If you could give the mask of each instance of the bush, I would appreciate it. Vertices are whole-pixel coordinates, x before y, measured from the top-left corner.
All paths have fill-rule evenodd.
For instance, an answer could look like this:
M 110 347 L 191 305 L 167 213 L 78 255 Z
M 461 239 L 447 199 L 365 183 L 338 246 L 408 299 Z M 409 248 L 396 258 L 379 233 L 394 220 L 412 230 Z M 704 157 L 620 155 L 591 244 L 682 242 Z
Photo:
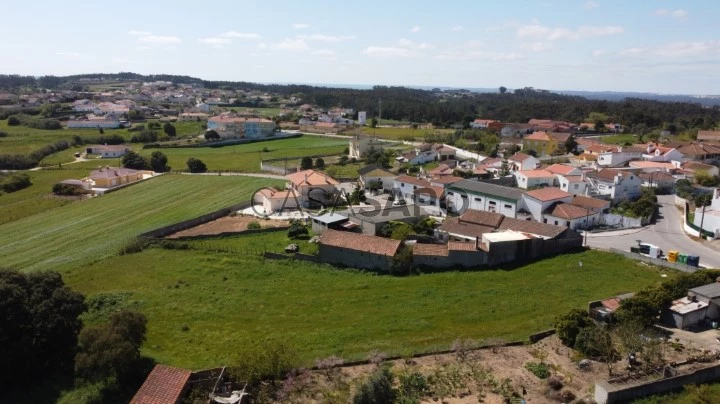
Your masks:
M 556 391 L 558 391 L 562 389 L 564 385 L 562 381 L 559 377 L 554 376 L 550 376 L 547 381 L 548 386 L 552 389 Z
M 574 348 L 576 343 L 576 338 L 582 329 L 591 325 L 592 323 L 588 315 L 585 311 L 578 309 L 574 309 L 569 312 L 556 318 L 554 326 L 556 328 L 557 334 L 561 341 L 567 346 Z
M 288 230 L 288 238 L 295 239 L 301 236 L 305 236 L 309 234 L 307 227 L 299 220 L 293 220 L 290 222 L 290 226 Z
M 124 155 L 122 159 L 122 163 L 123 167 L 138 170 L 145 170 L 150 168 L 150 164 L 144 157 L 133 151 L 130 151 Z
M 315 161 L 315 166 L 316 168 L 321 170 L 325 168 L 325 164 L 324 159 L 319 157 Z
M 247 228 L 249 230 L 260 230 L 262 227 L 260 223 L 256 221 L 251 221 L 253 222 L 248 223 Z
M 162 173 L 163 172 L 167 172 L 172 168 L 168 166 L 167 163 L 168 160 L 165 154 L 159 151 L 154 151 L 151 156 L 149 163 L 150 168 L 154 171 Z
M 0 138 L 3 138 L 8 136 L 8 133 L 3 131 L 0 131 Z
M 21 122 L 19 118 L 13 115 L 13 116 L 8 117 L 7 121 L 7 125 L 10 126 L 17 126 L 21 124 Z
M 11 175 L 4 180 L 0 182 L 1 187 L 3 191 L 7 193 L 11 193 L 28 187 L 32 185 L 29 175 L 25 173 L 19 173 Z
M 543 363 L 532 362 L 528 362 L 525 364 L 525 368 L 536 376 L 541 379 L 545 379 L 550 376 L 550 372 L 547 365 Z
M 371 374 L 368 380 L 362 384 L 353 398 L 353 404 L 369 404 L 392 403 L 395 395 L 392 387 L 393 383 L 393 376 L 389 368 L 385 367 L 382 367 Z
M 203 173 L 207 171 L 207 167 L 204 162 L 198 159 L 192 157 L 188 159 L 186 164 L 188 168 L 191 173 Z
M 301 170 L 307 170 L 312 168 L 313 164 L 312 158 L 308 157 L 304 157 L 301 159 L 301 163 L 300 166 Z
M 219 134 L 214 130 L 209 130 L 204 134 L 205 139 L 209 141 L 218 140 L 221 138 Z
M 265 380 L 270 380 L 281 379 L 291 370 L 297 366 L 298 362 L 297 354 L 295 349 L 283 343 L 274 341 L 269 341 L 259 345 L 247 345 L 243 346 L 237 359 L 238 365 L 230 367 L 229 372 L 232 378 L 241 383 L 246 383 L 253 384 Z
M 56 195 L 66 196 L 70 196 L 77 195 L 81 193 L 76 187 L 68 184 L 57 183 L 52 186 L 52 192 Z
M 137 135 L 133 135 L 131 138 L 131 143 L 149 143 L 156 142 L 158 139 L 157 132 L 150 130 L 143 130 Z

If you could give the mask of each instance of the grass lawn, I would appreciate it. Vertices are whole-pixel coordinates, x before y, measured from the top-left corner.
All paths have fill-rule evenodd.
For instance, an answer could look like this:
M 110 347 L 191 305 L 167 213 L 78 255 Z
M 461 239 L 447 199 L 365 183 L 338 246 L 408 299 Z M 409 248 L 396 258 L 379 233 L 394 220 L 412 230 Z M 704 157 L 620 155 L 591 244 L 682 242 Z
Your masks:
M 238 107 L 230 107 L 224 108 L 233 112 L 244 112 L 251 111 L 256 114 L 263 117 L 273 117 L 277 116 L 281 113 L 282 109 L 280 108 L 260 108 Z
M 249 200 L 253 191 L 263 186 L 277 185 L 281 182 L 258 178 L 166 175 L 93 199 L 74 203 L 0 225 L 0 263 L 6 267 L 12 267 L 22 270 L 59 270 L 81 266 L 114 255 L 125 242 L 143 232 L 191 218 L 237 203 Z
M 633 404 L 691 404 L 720 402 L 720 384 L 716 383 L 697 386 L 693 385 L 686 385 L 683 391 L 679 392 L 653 396 L 633 401 Z
M 377 127 L 379 128 L 362 127 L 362 133 L 366 135 L 395 140 L 400 140 L 413 138 L 416 139 L 422 139 L 425 135 L 433 133 L 452 133 L 454 130 L 446 129 L 436 129 L 432 130 L 392 127 Z
M 615 144 L 622 145 L 628 142 L 632 144 L 638 143 L 638 139 L 637 135 L 631 134 L 617 134 L 613 135 L 603 136 L 599 138 L 603 144 Z
M 73 202 L 66 200 L 56 199 L 48 196 L 51 192 L 53 184 L 65 179 L 79 179 L 88 175 L 89 171 L 81 166 L 80 168 L 70 165 L 61 169 L 30 171 L 25 172 L 30 176 L 32 184 L 30 187 L 11 193 L 0 193 L 0 225 L 21 219 L 35 214 L 44 212 L 54 208 L 66 205 Z
M 192 148 L 168 148 L 158 149 L 168 156 L 168 164 L 175 170 L 187 171 L 186 161 L 191 157 L 195 157 L 203 161 L 210 171 L 220 170 L 227 171 L 260 172 L 260 160 L 308 155 L 341 153 L 349 145 L 347 140 L 314 136 L 304 136 L 298 138 L 284 139 L 231 146 Z M 143 149 L 140 154 L 149 157 L 156 149 Z M 268 152 L 262 152 L 265 148 Z
M 296 348 L 302 360 L 309 364 L 315 359 L 335 354 L 347 359 L 363 358 L 374 349 L 390 354 L 403 354 L 447 347 L 457 338 L 481 339 L 499 337 L 509 340 L 525 339 L 530 334 L 550 327 L 555 316 L 571 308 L 584 307 L 592 300 L 638 289 L 661 279 L 657 270 L 613 254 L 595 251 L 560 256 L 510 270 L 426 274 L 406 278 L 377 275 L 302 262 L 268 260 L 246 253 L 215 253 L 193 250 L 165 250 L 153 248 L 137 254 L 113 257 L 90 265 L 78 266 L 64 274 L 65 282 L 86 295 L 129 292 L 126 303 L 142 311 L 149 319 L 149 330 L 143 353 L 163 363 L 194 369 L 213 367 L 232 363 L 236 350 L 248 343 L 271 339 L 281 340 Z M 243 242 L 236 239 L 238 247 L 273 241 L 284 245 L 283 232 L 249 237 Z

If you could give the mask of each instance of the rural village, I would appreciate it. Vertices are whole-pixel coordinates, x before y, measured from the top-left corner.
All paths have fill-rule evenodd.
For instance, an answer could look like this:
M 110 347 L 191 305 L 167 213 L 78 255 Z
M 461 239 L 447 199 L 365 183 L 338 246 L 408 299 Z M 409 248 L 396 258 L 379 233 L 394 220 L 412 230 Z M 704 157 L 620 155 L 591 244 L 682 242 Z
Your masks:
M 312 104 L 304 96 L 248 87 L 216 88 L 186 80 L 91 76 L 44 84 L 40 92 L 1 91 L 0 154 L 4 238 L 0 244 L 2 266 L 45 271 L 58 268 L 67 283 L 90 295 L 84 321 L 94 324 L 131 309 L 148 310 L 150 336 L 134 349 L 155 359 L 125 398 L 137 403 L 349 402 L 373 383 L 390 380 L 403 402 L 616 403 L 720 380 L 720 271 L 720 206 L 720 129 L 679 130 L 673 122 L 654 129 L 632 125 L 606 113 L 591 112 L 584 121 L 570 122 L 543 114 L 517 123 L 476 115 L 456 123 L 403 121 L 384 117 L 381 99 L 374 110 Z M 467 91 L 434 89 L 428 97 L 447 102 L 474 96 Z M 375 306 L 408 305 L 410 327 Z M 326 320 L 347 328 L 341 336 L 324 330 L 316 341 L 298 333 L 316 333 Z M 180 306 L 174 299 L 184 299 L 194 306 L 210 305 L 212 311 L 169 313 Z M 206 299 L 232 300 L 240 296 L 229 317 Z M 273 331 L 291 329 L 288 340 L 257 345 Z M 266 312 L 260 305 L 281 295 L 293 303 Z M 235 339 L 222 336 L 244 328 L 245 322 L 262 331 Z M 363 320 L 339 318 L 362 299 Z M 224 345 L 239 343 L 257 348 L 237 358 Z M 480 300 L 451 296 L 485 287 L 492 288 Z M 271 325 L 256 322 L 266 316 L 299 317 Z M 302 306 L 323 304 L 319 318 L 302 312 Z M 307 346 L 298 359 L 289 354 L 288 342 Z M 518 317 L 515 299 L 523 300 L 529 315 Z M 17 145 L 29 141 L 46 144 L 31 151 Z M 454 285 L 443 292 L 419 281 Z M 484 334 L 469 323 L 493 323 Z M 301 279 L 301 271 L 315 272 L 316 281 Z M 320 303 L 302 290 L 334 300 Z M 444 307 L 429 320 L 422 312 Z M 218 324 L 210 326 L 203 318 L 218 316 Z M 384 282 L 407 284 L 392 291 Z M 362 331 L 376 317 L 382 324 Z M 77 240 L 66 239 L 67 231 L 79 233 Z M 484 302 L 498 297 L 503 307 Z M 435 322 L 446 327 L 433 336 Z M 342 294 L 343 287 L 360 290 Z M 168 329 L 153 328 L 155 320 Z M 328 313 L 335 304 L 341 313 Z

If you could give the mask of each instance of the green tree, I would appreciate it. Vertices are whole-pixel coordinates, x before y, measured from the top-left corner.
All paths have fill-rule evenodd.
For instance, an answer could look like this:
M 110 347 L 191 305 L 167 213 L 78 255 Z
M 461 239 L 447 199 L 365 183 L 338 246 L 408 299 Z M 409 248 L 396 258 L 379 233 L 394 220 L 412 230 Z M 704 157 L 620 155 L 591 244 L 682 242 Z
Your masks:
M 176 130 L 175 126 L 170 123 L 171 122 L 166 122 L 163 127 L 163 129 L 164 133 L 171 137 L 175 137 L 176 135 Z
M 563 315 L 557 317 L 554 323 L 558 336 L 563 343 L 571 348 L 575 347 L 577 337 L 582 329 L 592 324 L 592 322 L 588 315 L 585 311 L 578 309 L 574 309 Z
M 565 150 L 569 153 L 574 153 L 578 144 L 574 137 L 575 136 L 570 135 L 564 144 Z
M 147 320 L 143 314 L 127 311 L 122 311 L 112 315 L 109 322 L 101 325 L 84 328 L 80 334 L 79 341 L 80 349 L 75 359 L 75 371 L 77 376 L 86 381 L 101 381 L 112 377 L 121 380 L 127 377 L 134 365 L 140 359 L 140 347 L 145 339 Z
M 504 86 L 500 86 L 499 89 L 499 93 L 501 94 L 505 94 L 507 92 L 507 88 Z
M 600 132 L 604 130 L 605 128 L 605 123 L 601 120 L 597 120 L 595 123 L 595 131 Z
M 366 382 L 362 384 L 353 398 L 353 404 L 380 404 L 391 403 L 394 401 L 395 393 L 393 387 L 393 377 L 392 373 L 388 367 L 383 366 L 372 373 Z
M 7 125 L 10 126 L 17 126 L 21 124 L 21 122 L 19 118 L 13 115 L 13 116 L 8 117 L 7 121 Z
M 378 122 L 377 118 L 373 117 L 372 116 L 370 127 L 372 128 L 376 128 L 378 124 Z
M 308 156 L 301 158 L 300 168 L 301 170 L 305 170 L 312 169 L 313 166 L 313 162 L 311 157 L 306 157 Z
M 324 169 L 325 167 L 325 163 L 323 158 L 319 157 L 315 160 L 315 167 L 320 170 Z
M 163 153 L 159 151 L 154 151 L 151 155 L 149 164 L 151 169 L 156 172 L 165 172 L 170 171 L 171 167 L 167 166 L 167 160 L 168 162 L 167 156 Z
M 51 374 L 71 371 L 78 334 L 83 326 L 79 317 L 87 308 L 82 295 L 67 288 L 58 272 L 34 272 L 25 274 L 9 269 L 0 269 L 0 358 L 4 366 L 0 366 L 0 388 L 5 391 L 27 385 L 43 379 Z
M 144 170 L 149 168 L 149 164 L 147 160 L 134 151 L 130 151 L 124 155 L 122 159 L 122 163 L 123 167 L 133 169 L 140 170 Z
M 211 141 L 218 140 L 221 138 L 219 134 L 214 130 L 211 129 L 206 132 L 204 136 L 207 141 Z
M 304 236 L 308 236 L 309 232 L 307 228 L 302 221 L 298 220 L 292 220 L 288 229 L 288 238 L 295 239 Z
M 199 159 L 192 157 L 187 160 L 186 164 L 188 168 L 191 173 L 203 173 L 207 171 L 207 167 L 204 162 Z

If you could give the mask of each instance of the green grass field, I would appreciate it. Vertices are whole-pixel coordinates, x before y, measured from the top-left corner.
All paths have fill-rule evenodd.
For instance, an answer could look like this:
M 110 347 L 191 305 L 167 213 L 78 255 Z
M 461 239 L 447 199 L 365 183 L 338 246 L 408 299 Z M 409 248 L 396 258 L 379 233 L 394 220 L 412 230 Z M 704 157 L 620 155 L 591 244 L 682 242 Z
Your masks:
M 210 171 L 221 170 L 225 171 L 260 172 L 260 160 L 308 155 L 325 154 L 338 154 L 348 147 L 348 141 L 341 139 L 312 136 L 305 136 L 298 138 L 284 139 L 231 146 L 192 148 L 165 148 L 160 150 L 168 156 L 168 164 L 175 170 L 187 171 L 186 161 L 191 157 L 195 157 L 203 161 Z M 152 152 L 159 149 L 143 149 L 141 154 L 149 157 Z M 287 164 L 294 164 L 293 160 Z M 262 152 L 265 148 L 268 152 Z
M 280 108 L 259 108 L 237 107 L 229 107 L 224 109 L 234 112 L 243 112 L 252 111 L 260 116 L 265 117 L 273 117 L 277 116 L 281 113 L 282 109 Z
M 603 136 L 599 138 L 603 144 L 613 144 L 622 145 L 628 142 L 632 144 L 638 143 L 638 139 L 637 135 L 631 134 L 618 134 L 614 135 Z
M 279 185 L 283 182 L 257 178 L 166 175 L 100 197 L 78 202 L 32 215 L 0 226 L 0 261 L 3 266 L 26 270 L 60 270 L 77 267 L 112 256 L 128 240 L 143 232 L 191 218 L 237 203 L 247 201 L 254 190 L 263 186 Z
M 0 194 L 0 225 L 7 223 L 50 210 L 71 203 L 70 201 L 49 197 L 54 184 L 65 179 L 79 179 L 88 175 L 89 171 L 83 167 L 77 168 L 73 165 L 61 169 L 30 171 L 26 172 L 31 177 L 32 186 L 12 193 L 4 194 Z
M 63 275 L 67 283 L 85 295 L 130 292 L 127 304 L 142 311 L 149 319 L 149 330 L 143 353 L 163 363 L 194 369 L 213 367 L 232 363 L 235 350 L 248 343 L 271 339 L 281 340 L 296 348 L 307 365 L 317 358 L 338 355 L 346 359 L 362 358 L 374 349 L 390 354 L 406 354 L 434 349 L 447 349 L 456 338 L 481 339 L 499 337 L 509 340 L 525 339 L 531 333 L 550 328 L 555 316 L 572 308 L 583 307 L 592 300 L 638 289 L 661 279 L 657 270 L 609 253 L 592 251 L 556 257 L 511 270 L 497 270 L 427 274 L 405 278 L 377 275 L 302 262 L 266 260 L 247 252 L 220 253 L 191 250 L 165 250 L 153 248 L 137 254 L 113 257 L 90 265 L 79 266 Z M 223 244 L 235 242 L 237 246 L 284 245 L 284 232 L 267 235 L 246 236 L 245 240 L 220 239 Z
M 686 385 L 682 392 L 671 393 L 662 395 L 658 395 L 634 401 L 633 404 L 687 404 L 710 403 L 716 403 L 720 402 L 720 384 L 716 383 L 697 386 L 693 385 Z
M 380 127 L 376 128 L 364 127 L 361 129 L 363 134 L 371 136 L 376 136 L 380 138 L 396 140 L 401 140 L 413 138 L 414 139 L 421 139 L 425 136 L 432 133 L 451 133 L 454 131 L 450 129 L 435 129 L 431 130 L 394 127 Z

